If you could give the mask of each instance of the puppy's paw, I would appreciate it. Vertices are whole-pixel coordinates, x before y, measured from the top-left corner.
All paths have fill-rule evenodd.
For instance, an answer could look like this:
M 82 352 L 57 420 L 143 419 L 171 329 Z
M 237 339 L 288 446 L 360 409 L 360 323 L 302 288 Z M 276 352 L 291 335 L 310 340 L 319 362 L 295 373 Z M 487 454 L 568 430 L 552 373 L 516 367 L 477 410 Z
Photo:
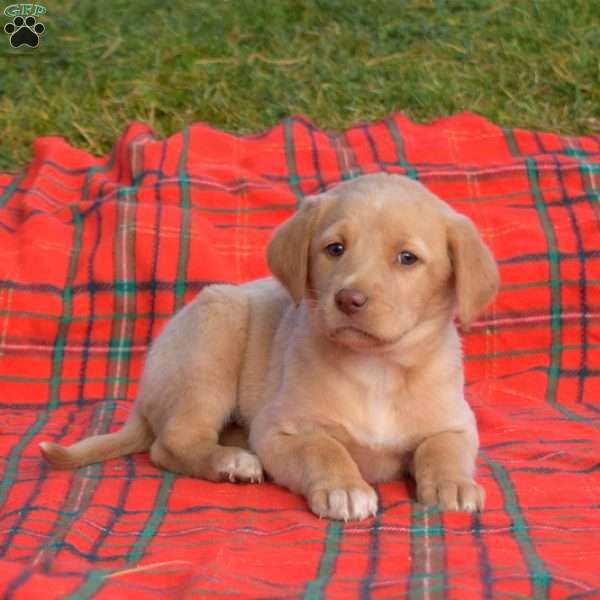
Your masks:
M 242 482 L 259 483 L 263 481 L 263 470 L 262 465 L 258 457 L 254 454 L 240 448 L 232 447 L 220 447 L 218 452 L 212 458 L 212 469 L 218 473 L 218 479 L 233 482 Z
M 460 511 L 473 512 L 482 510 L 485 502 L 485 493 L 482 487 L 477 484 L 474 480 L 464 479 L 457 479 L 455 480 L 446 479 L 438 481 L 430 480 L 417 482 L 417 497 L 418 501 L 428 506 L 437 505 L 441 510 L 448 511 Z
M 364 482 L 360 481 L 346 485 L 335 485 L 320 487 L 311 491 L 308 495 L 308 502 L 311 509 L 317 516 L 346 521 L 351 520 L 360 520 L 376 514 L 378 506 L 378 499 L 375 490 Z

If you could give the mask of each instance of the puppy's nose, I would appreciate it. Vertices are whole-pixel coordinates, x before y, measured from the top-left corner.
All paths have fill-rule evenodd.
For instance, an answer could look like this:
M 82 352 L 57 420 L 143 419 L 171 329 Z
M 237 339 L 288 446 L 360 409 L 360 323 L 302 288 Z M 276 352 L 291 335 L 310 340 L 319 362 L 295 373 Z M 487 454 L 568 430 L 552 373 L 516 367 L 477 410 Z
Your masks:
M 357 290 L 349 288 L 344 288 L 335 293 L 335 303 L 339 310 L 348 315 L 354 314 L 362 309 L 367 302 L 368 298 L 365 294 Z

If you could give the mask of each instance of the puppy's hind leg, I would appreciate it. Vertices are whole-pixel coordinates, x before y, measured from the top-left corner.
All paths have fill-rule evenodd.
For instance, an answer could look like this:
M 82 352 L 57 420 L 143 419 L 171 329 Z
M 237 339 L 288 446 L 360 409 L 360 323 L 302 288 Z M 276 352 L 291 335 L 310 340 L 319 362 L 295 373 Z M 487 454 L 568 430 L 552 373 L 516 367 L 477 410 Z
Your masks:
M 248 334 L 249 308 L 246 293 L 236 286 L 219 286 L 207 287 L 199 296 L 170 322 L 156 342 L 149 356 L 140 391 L 140 399 L 145 405 L 145 412 L 155 426 L 156 438 L 150 450 L 151 460 L 158 466 L 175 472 L 216 481 L 262 481 L 262 466 L 257 457 L 243 448 L 219 445 L 219 434 L 231 418 L 237 406 L 237 387 Z
M 240 447 L 222 445 L 218 443 L 218 433 L 213 424 L 208 424 L 205 415 L 179 415 L 170 419 L 161 436 L 153 444 L 150 450 L 151 461 L 160 467 L 174 472 L 215 481 L 248 482 L 260 482 L 263 478 L 262 464 L 256 455 Z

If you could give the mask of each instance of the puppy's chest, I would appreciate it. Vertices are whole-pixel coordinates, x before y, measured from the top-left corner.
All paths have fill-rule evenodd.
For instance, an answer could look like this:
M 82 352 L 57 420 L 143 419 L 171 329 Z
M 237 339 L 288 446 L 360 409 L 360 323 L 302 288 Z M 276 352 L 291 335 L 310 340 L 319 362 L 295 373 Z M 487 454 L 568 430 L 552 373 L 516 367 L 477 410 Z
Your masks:
M 355 405 L 346 426 L 351 436 L 360 444 L 370 448 L 395 449 L 405 446 L 410 436 L 409 425 L 406 420 L 402 406 L 402 401 L 408 394 L 405 381 L 393 368 L 375 359 L 365 358 L 354 365 L 351 376 L 352 382 L 357 388 L 355 398 Z

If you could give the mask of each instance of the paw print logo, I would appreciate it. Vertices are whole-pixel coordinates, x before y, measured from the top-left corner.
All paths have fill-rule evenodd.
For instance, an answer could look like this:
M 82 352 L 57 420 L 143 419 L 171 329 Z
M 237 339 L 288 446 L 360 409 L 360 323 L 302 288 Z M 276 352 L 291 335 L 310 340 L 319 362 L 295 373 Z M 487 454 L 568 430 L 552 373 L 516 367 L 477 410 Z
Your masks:
M 4 26 L 4 32 L 10 36 L 9 40 L 11 47 L 16 48 L 25 45 L 34 48 L 38 46 L 40 36 L 44 34 L 46 29 L 42 23 L 37 21 L 35 17 L 29 16 L 25 18 L 18 16 Z

